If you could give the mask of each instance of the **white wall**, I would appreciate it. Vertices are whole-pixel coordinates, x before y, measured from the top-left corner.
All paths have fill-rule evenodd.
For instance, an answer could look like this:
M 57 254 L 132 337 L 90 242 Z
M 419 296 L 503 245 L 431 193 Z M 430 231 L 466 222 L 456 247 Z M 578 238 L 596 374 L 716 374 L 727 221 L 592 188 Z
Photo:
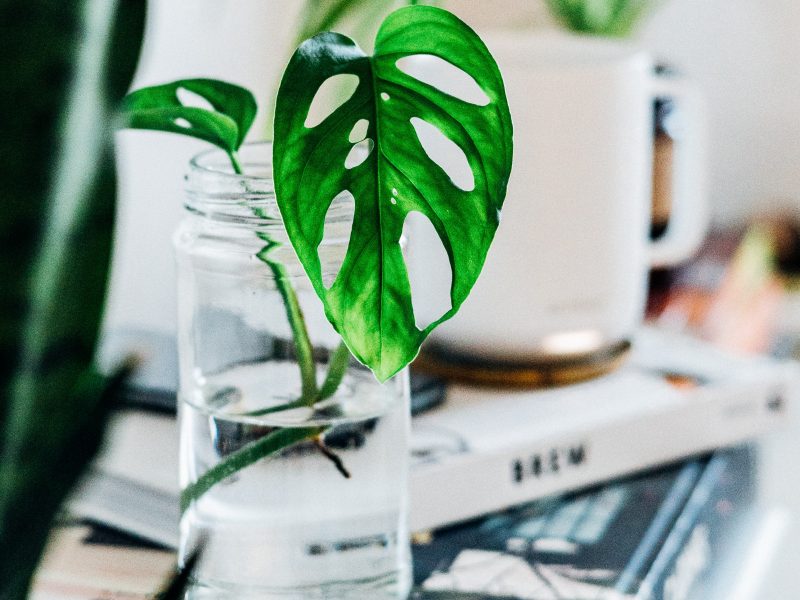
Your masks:
M 169 332 L 175 331 L 176 311 L 175 270 L 171 237 L 182 215 L 183 177 L 190 157 L 208 146 L 201 142 L 177 135 L 140 131 L 125 131 L 117 134 L 118 165 L 120 188 L 117 234 L 110 293 L 106 317 L 106 329 L 140 328 Z M 191 77 L 213 77 L 234 82 L 252 89 L 260 99 L 259 118 L 253 126 L 253 137 L 259 137 L 265 126 L 264 101 L 287 59 L 286 51 L 294 34 L 294 25 L 301 2 L 296 0 L 151 0 L 143 55 L 134 83 L 138 87 Z
M 709 106 L 710 144 L 710 188 L 715 217 L 720 222 L 737 221 L 756 211 L 780 205 L 792 207 L 796 213 L 800 208 L 800 97 L 800 3 L 794 0 L 670 0 L 644 29 L 639 37 L 641 43 L 682 68 L 703 87 Z
M 715 221 L 723 223 L 739 222 L 756 211 L 778 206 L 787 207 L 800 214 L 800 55 L 800 3 L 796 0 L 653 0 L 661 5 L 636 36 L 636 42 L 648 49 L 658 58 L 673 64 L 694 80 L 704 92 L 709 106 L 709 159 L 710 193 Z M 447 4 L 478 29 L 502 27 L 516 28 L 550 26 L 540 3 L 530 0 L 447 0 Z

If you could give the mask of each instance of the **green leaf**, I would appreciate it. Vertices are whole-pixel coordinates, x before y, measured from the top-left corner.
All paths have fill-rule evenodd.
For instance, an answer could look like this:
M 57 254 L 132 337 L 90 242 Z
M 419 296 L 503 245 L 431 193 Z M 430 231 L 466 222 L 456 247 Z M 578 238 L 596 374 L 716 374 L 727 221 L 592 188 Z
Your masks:
M 129 94 L 123 101 L 123 127 L 154 130 L 183 134 L 210 142 L 229 153 L 235 152 L 241 146 L 255 118 L 257 107 L 253 94 L 244 88 L 230 83 L 208 79 L 185 79 L 166 84 L 142 88 Z M 180 90 L 195 94 L 209 103 L 213 110 L 184 103 Z
M 417 354 L 420 344 L 435 326 L 455 314 L 478 277 L 498 224 L 510 170 L 512 153 L 512 126 L 500 71 L 484 44 L 468 26 L 446 11 L 425 5 L 398 9 L 385 20 L 377 35 L 374 55 L 368 58 L 351 39 L 336 33 L 321 33 L 300 46 L 287 67 L 277 98 L 273 163 L 276 194 L 287 232 L 329 318 L 355 356 L 373 370 L 379 380 L 385 380 L 409 363 Z M 406 216 L 414 210 L 424 214 L 433 224 L 448 254 L 452 271 L 451 308 L 439 319 L 422 330 L 416 327 L 407 272 L 399 243 Z M 355 214 L 348 251 L 337 278 L 329 289 L 324 286 L 317 248 L 322 239 L 325 216 L 332 199 L 346 189 L 355 197 Z M 478 85 L 488 101 L 482 105 L 461 99 L 400 71 L 396 64 L 399 58 L 431 54 L 467 73 Z M 416 117 L 437 128 L 464 152 L 474 179 L 473 189 L 461 189 L 426 153 L 410 120 Z M 329 78 L 343 73 L 359 77 L 355 93 L 318 125 L 308 129 L 304 124 L 317 89 Z M 345 160 L 355 145 L 349 141 L 357 121 L 368 120 L 366 136 L 374 146 L 365 161 L 352 168 L 345 168 Z

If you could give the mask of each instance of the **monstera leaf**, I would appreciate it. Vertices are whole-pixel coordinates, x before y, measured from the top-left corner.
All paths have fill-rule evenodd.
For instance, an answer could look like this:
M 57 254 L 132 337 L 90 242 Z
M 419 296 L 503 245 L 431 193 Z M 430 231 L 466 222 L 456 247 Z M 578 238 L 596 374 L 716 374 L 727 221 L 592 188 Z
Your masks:
M 391 13 L 377 33 L 374 56 L 366 56 L 350 38 L 334 33 L 322 33 L 302 44 L 292 58 L 282 80 L 276 106 L 274 152 L 274 178 L 279 207 L 292 243 L 331 321 L 356 357 L 371 368 L 380 381 L 387 379 L 412 360 L 430 330 L 456 313 L 478 277 L 496 229 L 510 171 L 512 152 L 512 126 L 501 75 L 487 48 L 471 29 L 452 14 L 432 7 L 413 6 Z M 435 228 L 448 255 L 452 273 L 449 311 L 421 330 L 416 325 L 407 270 L 399 243 L 407 216 L 414 211 L 424 214 Z M 355 211 L 347 254 L 334 282 L 328 288 L 323 281 L 318 247 L 323 238 L 325 216 L 333 199 L 346 191 L 354 198 Z M 305 126 L 315 95 L 326 79 L 345 74 L 359 78 L 353 94 L 319 124 Z M 442 63 L 480 91 L 471 99 L 416 72 L 410 66 L 415 60 Z M 425 138 L 444 138 L 468 166 L 468 177 L 456 183 L 446 165 L 431 157 Z
M 156 130 L 182 134 L 207 141 L 221 148 L 231 155 L 240 147 L 256 115 L 257 105 L 253 94 L 244 88 L 230 83 L 207 79 L 187 79 L 165 84 L 143 88 L 131 93 L 125 97 L 122 108 L 123 126 L 134 129 Z

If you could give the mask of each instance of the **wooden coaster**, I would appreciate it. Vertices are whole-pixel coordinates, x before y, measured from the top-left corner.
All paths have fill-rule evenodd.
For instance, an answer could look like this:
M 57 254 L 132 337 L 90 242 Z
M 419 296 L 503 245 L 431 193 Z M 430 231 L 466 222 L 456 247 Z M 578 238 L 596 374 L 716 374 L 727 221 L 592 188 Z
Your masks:
M 623 364 L 629 355 L 631 344 L 629 340 L 623 340 L 587 355 L 558 360 L 515 364 L 481 361 L 471 357 L 458 356 L 438 349 L 436 347 L 424 349 L 413 364 L 414 369 L 454 382 L 485 386 L 519 388 L 528 388 L 551 387 L 575 383 L 596 377 L 611 372 Z

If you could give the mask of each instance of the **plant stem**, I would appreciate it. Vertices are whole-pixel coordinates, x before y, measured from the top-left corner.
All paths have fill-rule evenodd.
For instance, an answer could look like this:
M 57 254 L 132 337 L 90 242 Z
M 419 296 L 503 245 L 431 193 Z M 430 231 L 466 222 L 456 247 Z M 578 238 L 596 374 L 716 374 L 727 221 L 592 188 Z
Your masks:
M 313 349 L 304 316 L 287 270 L 283 264 L 270 258 L 270 253 L 280 245 L 267 234 L 260 231 L 257 235 L 266 245 L 256 256 L 270 268 L 283 301 L 287 318 L 291 328 L 297 360 L 301 376 L 301 397 L 290 402 L 245 414 L 245 416 L 260 416 L 291 409 L 309 406 L 333 396 L 340 385 L 349 364 L 350 353 L 343 341 L 330 356 L 327 376 L 321 389 L 317 388 L 316 367 L 313 355 Z M 181 492 L 181 514 L 185 511 L 191 504 L 217 483 L 259 460 L 301 441 L 311 440 L 324 456 L 333 462 L 339 472 L 349 478 L 349 474 L 341 459 L 324 446 L 321 436 L 326 431 L 326 427 L 309 427 L 305 428 L 276 428 L 269 434 L 244 446 L 235 452 L 225 457 Z M 244 174 L 237 153 L 233 151 L 228 154 L 234 171 L 238 174 Z M 266 216 L 261 209 L 255 208 L 254 213 L 261 218 Z
M 287 271 L 284 265 L 271 259 L 269 255 L 278 244 L 266 234 L 258 233 L 259 238 L 268 243 L 257 255 L 271 270 L 285 307 L 286 313 L 292 332 L 298 364 L 301 375 L 301 396 L 309 406 L 316 401 L 318 391 L 316 377 L 316 367 L 313 356 L 313 350 L 304 317 L 295 291 L 292 285 Z
M 350 352 L 343 340 L 332 354 L 329 360 L 327 374 L 319 393 L 319 400 L 327 399 L 333 395 L 340 385 L 349 364 Z
M 324 432 L 325 428 L 321 427 L 311 427 L 307 428 L 280 428 L 261 438 L 248 444 L 227 456 L 182 491 L 180 504 L 182 513 L 196 500 L 217 483 L 265 457 L 306 439 L 316 438 Z
M 286 403 L 272 406 L 262 409 L 240 413 L 238 414 L 241 416 L 254 417 L 266 415 L 309 406 L 305 399 L 301 397 Z
M 365 0 L 329 0 L 326 5 L 316 0 L 306 0 L 306 6 L 302 12 L 303 18 L 295 37 L 294 47 L 298 46 L 304 41 L 323 31 L 329 30 L 346 14 L 357 9 L 360 3 L 364 4 Z
M 234 171 L 236 174 L 241 175 L 243 174 L 243 169 L 239 160 L 238 153 L 234 150 L 227 153 Z

